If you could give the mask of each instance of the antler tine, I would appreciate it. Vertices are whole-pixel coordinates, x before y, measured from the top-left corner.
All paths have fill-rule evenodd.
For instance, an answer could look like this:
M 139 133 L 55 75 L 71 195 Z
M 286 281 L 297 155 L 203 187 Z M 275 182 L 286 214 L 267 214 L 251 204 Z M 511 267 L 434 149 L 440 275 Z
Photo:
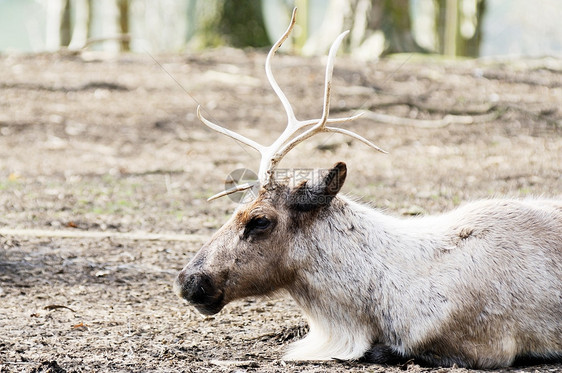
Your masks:
M 211 201 L 215 199 L 241 191 L 247 190 L 250 189 L 259 183 L 256 181 L 257 182 L 252 182 L 239 185 L 216 194 L 208 198 L 207 201 Z
M 296 16 L 297 8 L 294 8 L 292 14 L 290 24 L 286 31 L 281 37 L 273 46 L 269 52 L 266 58 L 265 65 L 265 70 L 267 78 L 272 88 L 279 98 L 285 110 L 288 117 L 289 124 L 290 124 L 296 121 L 295 115 L 291 105 L 286 96 L 281 89 L 274 77 L 271 68 L 271 60 L 272 58 L 283 43 L 286 40 L 293 29 L 296 21 Z
M 368 146 L 376 150 L 385 154 L 388 154 L 388 152 L 381 148 L 376 145 L 370 141 L 359 135 L 351 131 L 345 129 L 332 127 L 325 127 L 325 131 L 328 132 L 338 133 L 346 135 L 356 139 L 362 142 Z
M 326 124 L 335 124 L 346 123 L 350 121 L 354 120 L 360 117 L 365 113 L 361 112 L 359 113 L 354 115 L 350 117 L 339 118 L 335 118 L 327 119 Z M 312 120 L 299 121 L 300 127 L 301 128 L 315 124 L 319 124 L 317 123 L 322 119 L 310 119 Z
M 317 127 L 323 127 L 328 119 L 330 106 L 331 91 L 331 87 L 335 57 L 343 38 L 349 33 L 349 29 L 340 34 L 333 43 L 330 49 L 326 68 L 325 79 L 324 101 L 323 108 L 322 118 Z
M 259 152 L 263 154 L 265 147 L 262 145 L 246 137 L 228 129 L 222 127 L 208 120 L 202 116 L 201 111 L 201 105 L 198 105 L 197 110 L 197 117 L 206 125 L 213 130 L 220 133 L 232 138 L 235 140 L 240 142 L 253 148 Z
M 288 142 L 273 155 L 270 164 L 270 169 L 273 169 L 287 153 L 297 145 L 319 132 L 337 132 L 347 134 L 352 133 L 349 131 L 341 131 L 327 130 L 325 125 L 328 121 L 332 78 L 336 53 L 343 39 L 350 31 L 345 31 L 338 36 L 331 46 L 328 56 L 328 60 L 326 68 L 323 110 L 321 119 L 311 128 L 302 133 Z M 355 119 L 361 115 L 356 115 L 348 118 L 342 118 L 332 121 L 338 123 L 339 123 Z M 300 122 L 300 128 L 302 128 L 306 125 L 311 125 L 310 121 L 306 121 L 304 122 Z M 363 142 L 368 140 L 361 138 Z M 361 137 L 356 134 L 355 138 Z

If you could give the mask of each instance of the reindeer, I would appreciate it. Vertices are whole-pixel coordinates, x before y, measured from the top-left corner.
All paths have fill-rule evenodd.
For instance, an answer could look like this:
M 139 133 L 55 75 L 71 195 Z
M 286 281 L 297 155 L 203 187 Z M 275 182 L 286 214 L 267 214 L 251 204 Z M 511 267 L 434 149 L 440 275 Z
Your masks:
M 301 308 L 311 330 L 305 338 L 291 344 L 284 358 L 291 360 L 361 359 L 376 363 L 392 363 L 411 358 L 428 365 L 482 368 L 506 367 L 521 358 L 562 359 L 562 201 L 542 199 L 496 199 L 474 202 L 442 215 L 403 219 L 390 216 L 338 194 L 346 178 L 346 164 L 339 162 L 316 182 L 306 181 L 294 186 L 275 178 L 275 170 L 281 159 L 298 144 L 320 132 L 333 132 L 348 135 L 382 152 L 376 145 L 351 131 L 327 125 L 347 122 L 356 118 L 328 119 L 332 76 L 335 54 L 346 33 L 341 34 L 332 45 L 327 64 L 322 118 L 303 121 L 297 120 L 289 102 L 272 75 L 270 60 L 294 27 L 294 11 L 290 26 L 268 54 L 265 65 L 267 78 L 283 105 L 288 117 L 287 128 L 271 146 L 265 146 L 213 123 L 203 117 L 199 107 L 197 113 L 201 121 L 211 128 L 259 151 L 262 155 L 257 182 L 238 186 L 210 198 L 216 198 L 241 190 L 258 188 L 255 200 L 239 207 L 225 225 L 217 231 L 177 276 L 175 291 L 205 315 L 215 314 L 231 301 L 244 297 L 266 295 L 281 289 L 286 290 Z

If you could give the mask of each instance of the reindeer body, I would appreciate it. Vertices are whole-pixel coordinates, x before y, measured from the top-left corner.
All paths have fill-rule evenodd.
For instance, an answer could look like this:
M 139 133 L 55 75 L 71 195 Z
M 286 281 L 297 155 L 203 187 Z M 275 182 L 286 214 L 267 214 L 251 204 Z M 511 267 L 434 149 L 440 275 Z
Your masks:
M 510 365 L 517 356 L 562 357 L 562 202 L 543 200 L 490 200 L 473 203 L 443 215 L 406 219 L 396 219 L 341 197 L 335 199 L 325 215 L 293 239 L 294 254 L 301 270 L 289 292 L 304 311 L 310 326 L 310 334 L 290 348 L 287 358 L 298 359 L 361 358 L 376 342 L 385 345 L 398 355 L 418 358 L 433 365 L 489 367 Z
M 430 365 L 489 368 L 511 365 L 516 358 L 533 357 L 552 359 L 562 359 L 562 200 L 487 200 L 471 203 L 443 215 L 400 219 L 336 195 L 345 180 L 346 166 L 340 162 L 323 181 L 315 185 L 302 184 L 294 189 L 281 185 L 262 189 L 256 200 L 241 207 L 178 275 L 176 291 L 205 314 L 217 313 L 232 300 L 247 296 L 267 294 L 285 288 L 303 310 L 310 327 L 309 335 L 291 345 L 285 358 L 295 360 L 356 359 L 363 357 L 372 362 L 385 363 L 401 358 L 413 358 Z
M 271 72 L 270 61 L 275 52 L 288 36 L 295 22 L 295 10 L 289 28 L 273 47 L 266 58 L 266 75 L 287 112 L 287 128 L 271 145 L 265 146 L 203 118 L 198 107 L 198 116 L 205 125 L 257 150 L 262 156 L 257 182 L 242 184 L 218 194 L 210 199 L 259 186 L 259 194 L 255 200 L 238 208 L 231 218 L 201 249 L 179 274 L 175 284 L 175 291 L 204 314 L 215 314 L 232 300 L 248 296 L 264 295 L 285 288 L 302 309 L 310 325 L 310 332 L 306 338 L 293 344 L 286 355 L 287 359 L 355 359 L 363 357 L 372 362 L 386 363 L 401 358 L 415 358 L 432 365 L 477 367 L 486 368 L 511 365 L 517 357 L 562 358 L 562 200 L 490 200 L 472 203 L 444 215 L 405 219 L 396 219 L 337 195 L 346 179 L 347 167 L 340 162 L 315 183 L 304 182 L 293 188 L 274 179 L 274 170 L 284 156 L 299 143 L 322 131 L 347 135 L 377 150 L 383 151 L 366 139 L 348 130 L 327 125 L 343 124 L 359 117 L 329 119 L 331 80 L 337 49 L 346 33 L 340 35 L 330 49 L 326 71 L 322 117 L 314 120 L 299 121 Z

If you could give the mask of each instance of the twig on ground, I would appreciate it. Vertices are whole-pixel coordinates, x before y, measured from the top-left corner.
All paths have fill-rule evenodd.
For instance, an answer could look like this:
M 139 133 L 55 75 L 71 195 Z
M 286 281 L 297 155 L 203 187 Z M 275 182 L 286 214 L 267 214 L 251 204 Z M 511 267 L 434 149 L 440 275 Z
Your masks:
M 28 229 L 0 228 L 0 236 L 42 237 L 57 238 L 90 238 L 94 239 L 107 238 L 156 241 L 173 241 L 196 242 L 203 241 L 207 238 L 201 235 L 190 234 L 157 233 L 139 232 L 122 232 L 100 231 L 56 230 Z
M 50 310 L 63 309 L 67 309 L 73 312 L 77 312 L 71 308 L 67 306 L 62 305 L 58 305 L 52 304 L 54 305 L 49 305 L 44 307 L 45 310 Z
M 502 113 L 500 111 L 476 116 L 466 115 L 445 115 L 442 119 L 430 120 L 426 120 L 406 118 L 385 114 L 378 113 L 368 110 L 370 111 L 365 111 L 363 117 L 369 119 L 388 124 L 400 126 L 408 126 L 420 128 L 441 128 L 449 126 L 451 124 L 472 124 L 488 122 L 498 118 Z

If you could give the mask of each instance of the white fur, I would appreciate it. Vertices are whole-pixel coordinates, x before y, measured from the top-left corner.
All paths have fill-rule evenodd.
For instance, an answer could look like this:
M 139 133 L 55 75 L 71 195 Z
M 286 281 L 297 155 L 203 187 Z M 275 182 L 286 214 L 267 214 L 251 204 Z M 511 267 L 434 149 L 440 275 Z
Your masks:
M 464 333 L 465 322 L 476 322 L 474 336 L 459 339 L 451 349 L 474 355 L 474 364 L 485 367 L 511 364 L 517 354 L 534 352 L 537 356 L 562 355 L 562 202 L 543 200 L 491 200 L 472 203 L 444 215 L 405 219 L 391 217 L 340 196 L 328 216 L 317 220 L 311 229 L 293 238 L 292 260 L 296 262 L 301 274 L 289 291 L 304 311 L 310 326 L 310 335 L 291 345 L 285 358 L 298 360 L 349 359 L 361 357 L 373 343 L 385 343 L 398 352 L 405 354 L 416 353 L 423 344 L 436 338 L 448 338 L 447 333 Z M 472 313 L 479 316 L 473 320 Z
M 552 357 L 562 358 L 562 200 L 487 200 L 470 203 L 446 214 L 405 219 L 396 218 L 343 197 L 337 197 L 313 211 L 300 211 L 287 202 L 287 189 L 263 190 L 260 198 L 238 210 L 178 275 L 177 292 L 191 301 L 196 290 L 193 281 L 205 274 L 214 285 L 207 300 L 196 305 L 213 313 L 233 299 L 254 295 L 261 295 L 285 288 L 302 309 L 310 327 L 310 333 L 302 340 L 291 344 L 284 358 L 294 360 L 356 359 L 363 356 L 371 348 L 380 348 L 373 356 L 384 358 L 390 350 L 409 358 L 418 358 L 436 365 L 487 368 L 508 366 L 519 356 Z M 246 233 L 255 216 L 266 216 L 277 224 L 261 235 Z
M 334 358 L 343 359 L 356 359 L 361 357 L 370 346 L 371 342 L 371 337 L 367 327 L 359 328 L 355 325 L 337 324 L 330 320 L 309 316 L 307 319 L 309 324 L 310 330 L 307 336 L 303 339 L 293 343 L 289 347 L 287 352 L 283 358 L 287 360 L 326 360 Z

